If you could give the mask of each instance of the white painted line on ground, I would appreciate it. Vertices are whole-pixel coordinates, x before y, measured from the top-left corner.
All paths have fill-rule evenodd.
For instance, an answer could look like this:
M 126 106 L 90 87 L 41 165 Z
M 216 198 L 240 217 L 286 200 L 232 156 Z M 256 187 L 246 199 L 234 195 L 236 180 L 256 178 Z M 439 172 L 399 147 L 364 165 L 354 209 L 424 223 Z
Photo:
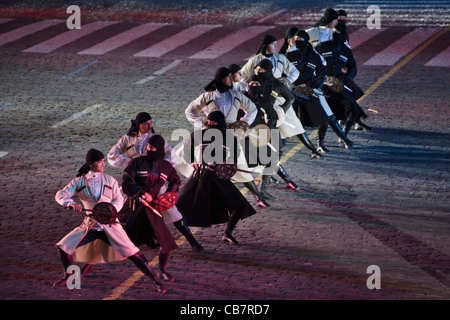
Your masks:
M 142 79 L 136 82 L 136 84 L 143 84 L 158 77 L 162 75 L 171 69 L 175 67 L 180 63 L 183 61 L 181 60 L 175 60 L 170 64 L 157 71 L 155 71 L 152 75 Z
M 221 25 L 207 25 L 202 24 L 198 25 L 195 25 L 176 34 L 138 53 L 134 54 L 135 57 L 160 57 L 166 53 L 175 49 L 178 47 L 187 43 L 193 39 L 198 37 L 207 32 L 215 28 L 221 27 Z
M 82 111 L 75 114 L 74 114 L 68 118 L 49 127 L 55 129 L 65 125 L 73 121 L 78 119 L 83 116 L 89 113 L 102 106 L 102 104 L 96 104 L 92 106 L 87 108 Z
M 9 152 L 0 151 L 0 158 L 1 158 L 7 155 L 8 153 Z
M 46 41 L 40 43 L 34 46 L 23 51 L 25 52 L 40 53 L 48 53 L 53 51 L 57 49 L 91 33 L 99 30 L 108 26 L 119 23 L 115 21 L 97 21 L 95 22 L 84 25 L 83 24 L 81 29 L 75 29 L 69 30 Z
M 190 59 L 214 59 L 232 50 L 236 47 L 243 43 L 260 34 L 274 28 L 274 26 L 252 26 L 245 29 L 241 29 L 232 33 L 204 50 L 197 53 L 191 56 Z
M 1 106 L 0 105 L 0 110 L 2 110 L 8 107 L 13 106 L 16 104 L 16 101 L 12 101 L 10 102 L 5 104 Z
M 4 45 L 11 42 L 22 38 L 26 36 L 42 30 L 54 25 L 64 22 L 66 20 L 43 20 L 38 22 L 26 25 L 10 31 L 2 34 L 0 34 L 0 46 Z
M 391 66 L 393 65 L 404 56 L 406 55 L 415 48 L 434 34 L 442 30 L 442 28 L 416 28 L 411 32 L 407 34 L 380 52 L 364 63 L 364 65 L 383 66 Z
M 450 45 L 449 47 L 440 53 L 425 64 L 425 66 L 438 67 L 450 67 Z
M 276 12 L 269 15 L 258 20 L 256 23 L 261 23 L 267 20 L 284 12 L 288 9 L 285 8 L 283 9 L 281 9 L 277 11 Z
M 169 25 L 166 23 L 148 23 L 133 28 L 127 31 L 123 32 L 85 50 L 78 52 L 78 54 L 98 55 L 102 55 L 113 50 L 118 48 L 150 33 L 164 26 Z
M 86 65 L 74 71 L 59 78 L 59 80 L 63 80 L 78 73 L 99 62 L 99 60 L 94 60 Z
M 386 28 L 376 29 L 368 29 L 367 27 L 363 27 L 363 28 L 349 34 L 349 40 L 352 50 L 354 49 L 363 43 L 364 43 L 375 36 L 386 30 Z

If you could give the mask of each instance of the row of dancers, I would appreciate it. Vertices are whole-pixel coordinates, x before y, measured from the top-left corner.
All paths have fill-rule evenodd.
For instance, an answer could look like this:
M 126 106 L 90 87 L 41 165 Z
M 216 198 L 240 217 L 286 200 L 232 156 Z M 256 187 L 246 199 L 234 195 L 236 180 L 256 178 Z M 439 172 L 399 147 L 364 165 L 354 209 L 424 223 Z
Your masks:
M 221 241 L 231 244 L 239 244 L 233 233 L 239 221 L 258 213 L 254 207 L 269 208 L 274 197 L 267 190 L 274 176 L 278 174 L 290 189 L 299 188 L 280 163 L 285 140 L 295 136 L 311 151 L 311 160 L 322 159 L 329 151 L 325 144 L 325 136 L 329 125 L 345 149 L 352 149 L 353 143 L 347 136 L 355 123 L 365 130 L 371 129 L 360 120 L 367 116 L 357 101 L 364 93 L 354 82 L 357 71 L 343 18 L 338 22 L 339 13 L 329 7 L 319 22 L 307 31 L 292 27 L 287 30 L 285 41 L 277 53 L 277 38 L 268 34 L 264 36 L 255 55 L 242 67 L 235 64 L 217 69 L 211 82 L 205 87 L 205 91 L 190 103 L 185 110 L 186 119 L 196 128 L 178 147 L 172 148 L 168 141 L 154 131 L 152 115 L 144 111 L 137 114 L 128 130 L 109 151 L 106 158 L 100 150 L 90 149 L 76 177 L 56 193 L 55 200 L 62 206 L 81 213 L 95 210 L 99 203 L 108 203 L 113 219 L 107 223 L 101 223 L 86 213 L 82 224 L 71 231 L 56 244 L 58 255 L 64 267 L 64 276 L 54 285 L 67 285 L 69 278 L 68 268 L 75 262 L 84 264 L 80 276 L 85 275 L 93 264 L 129 259 L 152 280 L 158 292 L 165 293 L 164 281 L 174 281 L 173 275 L 166 270 L 170 252 L 179 248 L 167 224 L 173 224 L 197 253 L 205 250 L 195 238 L 189 227 L 205 227 L 226 223 Z M 138 247 L 144 244 L 159 249 L 159 265 L 156 274 Z M 269 143 L 255 144 L 249 132 L 257 128 L 267 128 L 270 133 Z M 105 159 L 113 167 L 124 168 L 121 184 L 112 176 L 104 173 Z M 254 196 L 257 204 L 252 205 L 236 187 L 236 183 L 243 183 Z M 175 199 L 163 210 L 155 209 L 156 201 L 165 195 L 175 195 Z M 317 146 L 311 142 L 304 127 L 318 127 Z M 245 136 L 236 136 L 236 128 L 244 128 Z M 255 182 L 255 174 L 262 176 L 260 187 Z M 229 171 L 228 175 L 218 174 L 224 168 Z M 182 187 L 180 175 L 188 179 Z M 73 199 L 77 195 L 81 204 Z

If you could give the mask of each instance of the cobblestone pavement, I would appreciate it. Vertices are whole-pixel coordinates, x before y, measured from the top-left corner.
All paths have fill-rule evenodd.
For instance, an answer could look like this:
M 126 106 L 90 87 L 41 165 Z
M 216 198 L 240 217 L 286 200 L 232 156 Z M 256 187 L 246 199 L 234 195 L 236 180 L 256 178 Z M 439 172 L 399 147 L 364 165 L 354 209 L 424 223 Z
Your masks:
M 299 191 L 286 190 L 283 185 L 271 185 L 270 192 L 278 198 L 269 209 L 259 210 L 256 215 L 239 222 L 235 234 L 241 244 L 233 247 L 220 242 L 224 225 L 195 229 L 195 235 L 206 249 L 205 254 L 194 253 L 173 226 L 168 226 L 181 246 L 171 255 L 169 267 L 177 281 L 167 284 L 168 291 L 163 297 L 153 292 L 151 283 L 128 261 L 96 266 L 81 281 L 81 290 L 51 287 L 63 272 L 53 245 L 82 221 L 81 217 L 58 206 L 54 200 L 54 194 L 74 177 L 88 149 L 94 147 L 106 153 L 127 130 L 131 121 L 138 112 L 146 110 L 153 116 L 156 131 L 169 139 L 176 128 L 191 129 L 183 113 L 188 103 L 199 95 L 218 67 L 241 62 L 253 54 L 259 43 L 258 37 L 213 60 L 187 58 L 235 29 L 234 25 L 227 25 L 160 58 L 136 58 L 132 54 L 146 48 L 144 41 L 157 42 L 165 37 L 162 33 L 136 41 L 101 57 L 81 56 L 78 52 L 130 27 L 130 22 L 123 22 L 48 54 L 30 54 L 22 51 L 60 32 L 57 26 L 2 46 L 0 54 L 1 67 L 0 102 L 0 283 L 2 300 L 98 300 L 102 299 L 178 301 L 283 300 L 450 300 L 449 148 L 450 144 L 448 67 L 429 67 L 424 64 L 447 47 L 450 39 L 450 32 L 445 32 L 414 55 L 410 54 L 394 66 L 366 66 L 362 62 L 410 31 L 409 27 L 395 28 L 354 49 L 359 66 L 357 81 L 369 94 L 360 102 L 370 115 L 366 122 L 373 128 L 371 132 L 351 131 L 349 136 L 356 143 L 352 150 L 340 149 L 335 136 L 330 129 L 325 142 L 331 151 L 322 161 L 309 160 L 309 154 L 296 139 L 288 138 L 284 166 L 300 187 Z M 170 64 L 176 59 L 182 60 L 177 67 L 151 81 L 138 86 L 137 81 Z M 368 289 L 367 282 L 371 274 L 367 268 L 374 265 L 381 270 L 380 289 Z M 31 22 L 27 20 L 13 20 L 3 25 L 10 30 Z M 87 108 L 91 108 L 71 122 L 51 127 Z M 107 166 L 105 171 L 121 180 L 121 170 Z M 143 247 L 142 252 L 151 259 L 157 256 L 157 250 Z M 274 26 L 273 33 L 281 39 L 287 26 Z M 164 31 L 175 33 L 180 25 L 170 25 Z M 315 128 L 307 128 L 311 138 L 315 142 Z M 388 75 L 374 91 L 373 84 Z M 83 71 L 69 75 L 89 64 Z

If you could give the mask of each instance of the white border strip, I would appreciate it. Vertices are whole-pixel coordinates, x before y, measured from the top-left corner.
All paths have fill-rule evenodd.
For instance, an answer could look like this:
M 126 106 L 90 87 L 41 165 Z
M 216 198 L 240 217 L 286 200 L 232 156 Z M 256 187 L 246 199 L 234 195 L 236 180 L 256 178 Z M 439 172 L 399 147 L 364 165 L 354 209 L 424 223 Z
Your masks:
M 49 127 L 55 129 L 65 125 L 89 113 L 102 106 L 102 104 L 96 104 L 92 106 L 87 108 L 82 111 L 75 114 L 74 114 L 68 118 Z
M 142 79 L 136 82 L 136 84 L 143 84 L 151 80 L 155 79 L 175 67 L 180 63 L 183 61 L 181 60 L 175 60 L 170 64 L 164 67 L 157 71 L 155 71 L 152 75 Z

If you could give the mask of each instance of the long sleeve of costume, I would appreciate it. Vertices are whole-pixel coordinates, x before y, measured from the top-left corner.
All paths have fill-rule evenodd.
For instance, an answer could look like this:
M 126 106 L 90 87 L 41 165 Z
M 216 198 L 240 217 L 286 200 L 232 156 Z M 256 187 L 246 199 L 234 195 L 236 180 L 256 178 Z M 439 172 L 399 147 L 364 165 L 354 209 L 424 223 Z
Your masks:
M 112 166 L 115 167 L 121 167 L 127 165 L 131 159 L 128 156 L 126 152 L 127 144 L 127 137 L 123 136 L 110 150 L 107 156 L 108 163 Z
M 180 185 L 181 185 L 181 180 L 180 178 L 173 167 L 172 166 L 171 170 L 169 169 L 167 173 L 168 175 L 167 179 L 168 185 L 166 192 L 173 192 L 178 193 Z
M 350 49 L 348 49 L 347 52 L 347 57 L 348 59 L 346 64 L 347 70 L 347 71 L 344 77 L 344 83 L 347 83 L 353 81 L 357 73 L 357 70 L 356 61 Z
M 309 68 L 304 68 L 302 71 L 294 84 L 296 85 L 307 84 L 314 76 L 314 70 Z
M 288 80 L 292 83 L 293 83 L 296 81 L 300 74 L 299 70 L 288 60 L 286 56 L 282 55 L 281 56 L 283 59 L 283 73 L 286 74 Z
M 123 197 L 116 179 L 109 175 L 101 173 L 94 173 L 90 172 L 82 177 L 78 177 L 74 179 L 67 185 L 56 193 L 55 198 L 56 202 L 65 207 L 69 207 L 71 205 L 77 203 L 71 198 L 76 194 L 83 204 L 85 209 L 91 209 L 99 202 L 105 202 L 113 204 L 119 212 L 123 205 Z
M 262 59 L 262 55 L 258 54 L 247 61 L 247 63 L 242 67 L 240 71 L 241 73 L 241 81 L 245 83 L 249 82 L 250 77 L 252 76 L 257 65 Z
M 200 96 L 191 102 L 188 106 L 185 111 L 185 115 L 187 119 L 190 123 L 196 127 L 202 127 L 204 122 L 205 122 L 204 118 L 200 115 L 203 108 L 206 106 L 207 102 L 205 98 L 205 94 L 201 94 Z
M 314 51 L 315 61 L 316 61 L 315 76 L 311 82 L 309 87 L 316 88 L 321 88 L 325 79 L 326 75 L 326 67 L 323 62 L 321 55 Z
M 236 92 L 236 93 L 241 101 L 240 109 L 242 109 L 245 113 L 245 114 L 240 120 L 244 121 L 250 125 L 253 123 L 256 118 L 258 111 L 256 105 L 246 96 L 240 92 Z
M 68 207 L 71 205 L 76 203 L 72 198 L 76 191 L 79 187 L 76 183 L 80 180 L 78 179 L 74 179 L 62 189 L 57 192 L 55 196 L 55 199 L 57 203 L 64 207 Z
M 293 103 L 294 103 L 295 99 L 294 95 L 291 92 L 284 84 L 283 86 L 282 84 L 281 89 L 279 94 L 285 99 L 285 101 L 280 107 L 286 112 Z
M 122 189 L 125 194 L 131 197 L 133 197 L 137 195 L 141 192 L 141 186 L 137 183 L 135 179 L 137 170 L 136 165 L 136 161 L 131 161 L 124 170 L 122 180 Z
M 122 209 L 124 201 L 124 199 L 123 197 L 119 186 L 117 180 L 114 179 L 112 183 L 112 199 L 111 204 L 113 204 L 118 212 Z

